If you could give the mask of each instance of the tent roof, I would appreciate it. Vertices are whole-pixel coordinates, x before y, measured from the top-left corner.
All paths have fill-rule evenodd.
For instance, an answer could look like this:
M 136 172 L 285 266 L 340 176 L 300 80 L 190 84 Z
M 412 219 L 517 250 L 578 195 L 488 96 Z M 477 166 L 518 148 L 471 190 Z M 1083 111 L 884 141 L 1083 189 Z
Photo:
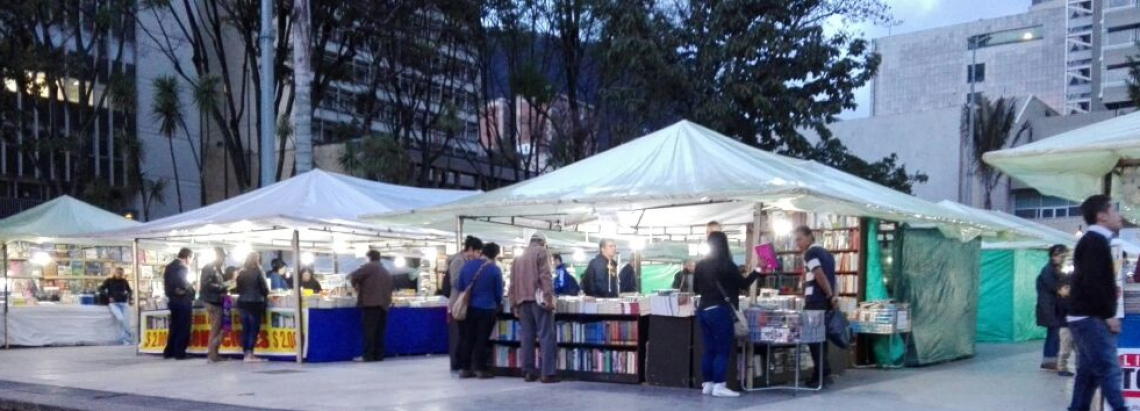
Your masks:
M 194 210 L 139 225 L 130 229 L 102 233 L 103 237 L 126 238 L 169 238 L 195 236 L 219 236 L 283 229 L 317 229 L 335 227 L 346 232 L 379 234 L 389 233 L 396 237 L 404 236 L 421 237 L 428 231 L 413 229 L 396 230 L 361 221 L 356 216 L 376 210 L 400 211 L 429 206 L 456 200 L 472 195 L 477 192 L 465 191 L 414 188 L 370 181 L 315 169 L 263 188 Z
M 1140 112 L 1117 117 L 1059 134 L 1053 137 L 1014 148 L 986 153 L 983 160 L 1015 178 L 1024 182 L 1045 194 L 1064 198 L 1074 201 L 1082 201 L 1089 196 L 1102 193 L 1104 177 L 1122 161 L 1140 159 Z M 1127 201 L 1121 205 L 1125 212 L 1133 218 L 1140 216 L 1137 201 Z M 1113 193 L 1119 193 L 1120 179 L 1114 178 Z
M 1072 247 L 1077 239 L 1073 235 L 1054 228 L 999 211 L 974 208 L 950 201 L 943 201 L 938 203 L 941 206 L 954 211 L 967 214 L 990 225 L 1003 228 L 1005 231 L 999 235 L 983 239 L 983 248 L 1043 248 L 1058 244 L 1062 244 Z
M 680 226 L 705 224 L 710 216 L 750 218 L 756 204 L 788 210 L 809 210 L 881 218 L 906 222 L 938 223 L 944 227 L 975 229 L 978 225 L 931 203 L 812 162 L 789 158 L 753 148 L 690 121 L 681 122 L 547 174 L 503 188 L 437 207 L 385 215 L 384 210 L 374 210 L 363 218 L 378 221 L 395 221 L 436 226 L 457 216 L 498 217 L 529 217 L 565 226 L 591 221 L 599 217 L 638 227 L 657 225 Z
M 22 240 L 53 239 L 61 237 L 80 237 L 101 231 L 116 230 L 138 226 L 139 223 L 89 204 L 69 196 L 65 195 L 4 219 L 0 221 L 0 240 L 5 241 Z

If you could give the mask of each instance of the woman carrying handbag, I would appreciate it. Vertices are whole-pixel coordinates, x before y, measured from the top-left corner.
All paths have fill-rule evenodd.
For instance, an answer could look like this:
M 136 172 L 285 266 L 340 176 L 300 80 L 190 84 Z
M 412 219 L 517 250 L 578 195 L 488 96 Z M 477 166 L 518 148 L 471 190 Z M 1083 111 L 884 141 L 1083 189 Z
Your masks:
M 738 310 L 740 293 L 760 276 L 754 272 L 747 277 L 741 276 L 739 269 L 733 261 L 726 235 L 722 232 L 717 231 L 709 234 L 708 241 L 710 252 L 697 266 L 695 270 L 694 292 L 701 296 L 698 314 L 704 347 L 702 362 L 703 387 L 702 394 L 718 397 L 739 397 L 740 393 L 727 389 L 726 382 L 729 364 L 729 358 L 737 340 L 738 328 L 745 333 L 747 329 Z
M 489 373 L 490 335 L 496 322 L 496 314 L 502 306 L 503 291 L 504 287 L 502 272 L 495 262 L 501 248 L 493 243 L 488 243 L 483 246 L 481 258 L 467 262 L 461 271 L 457 284 L 457 290 L 461 290 L 452 308 L 452 315 L 459 323 L 460 338 L 457 350 L 457 361 L 460 372 L 460 378 L 474 378 L 487 379 L 493 376 Z

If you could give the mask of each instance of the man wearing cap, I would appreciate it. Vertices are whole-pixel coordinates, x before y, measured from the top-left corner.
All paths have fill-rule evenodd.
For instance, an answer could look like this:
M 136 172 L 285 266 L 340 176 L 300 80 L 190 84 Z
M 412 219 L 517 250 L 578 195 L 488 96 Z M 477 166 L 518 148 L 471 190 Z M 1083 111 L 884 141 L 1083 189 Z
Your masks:
M 521 256 L 516 256 L 511 267 L 511 278 L 508 295 L 512 310 L 520 322 L 521 365 L 524 371 L 526 382 L 532 382 L 540 379 L 535 363 L 535 340 L 539 343 L 541 351 L 541 383 L 555 383 L 559 381 L 556 374 L 557 352 L 554 317 L 555 301 L 552 279 L 551 257 L 546 248 L 546 240 L 543 234 L 535 233 L 530 240 L 530 244 Z
M 226 255 L 224 248 L 216 247 L 214 260 L 202 270 L 199 283 L 201 288 L 199 296 L 206 307 L 210 327 L 207 359 L 210 364 L 226 360 L 219 355 L 219 348 L 223 339 L 223 296 L 228 292 L 223 278 Z

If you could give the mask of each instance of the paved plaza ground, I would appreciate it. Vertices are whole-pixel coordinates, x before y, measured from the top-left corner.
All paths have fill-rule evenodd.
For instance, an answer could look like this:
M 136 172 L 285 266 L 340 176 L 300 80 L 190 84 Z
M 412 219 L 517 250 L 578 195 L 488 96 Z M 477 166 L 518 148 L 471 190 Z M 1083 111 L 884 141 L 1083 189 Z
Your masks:
M 826 391 L 796 396 L 786 392 L 749 393 L 738 399 L 705 398 L 695 390 L 598 383 L 566 382 L 555 384 L 523 383 L 522 379 L 462 380 L 451 378 L 446 357 L 415 357 L 392 359 L 379 363 L 343 363 L 321 364 L 269 363 L 247 364 L 237 361 L 208 365 L 204 359 L 170 362 L 154 356 L 136 356 L 132 347 L 68 347 L 0 350 L 0 410 L 14 409 L 149 410 L 244 410 L 248 409 L 442 411 L 487 410 L 505 411 L 660 410 L 730 410 L 987 411 L 1038 411 L 1066 409 L 1065 378 L 1037 370 L 1040 343 L 1002 345 L 980 344 L 976 358 L 928 367 L 896 370 L 851 370 Z

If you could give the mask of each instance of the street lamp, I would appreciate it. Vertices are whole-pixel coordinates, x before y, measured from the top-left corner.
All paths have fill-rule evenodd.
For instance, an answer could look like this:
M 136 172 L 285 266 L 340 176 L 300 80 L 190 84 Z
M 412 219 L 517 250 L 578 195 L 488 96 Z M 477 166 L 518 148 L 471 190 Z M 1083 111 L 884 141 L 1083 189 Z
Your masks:
M 965 198 L 967 205 L 973 206 L 972 196 L 974 175 L 973 142 L 975 135 L 975 121 L 976 101 L 975 85 L 977 74 L 977 68 L 976 57 L 978 48 L 988 43 L 992 37 L 989 33 L 968 37 L 968 46 L 971 51 L 971 63 L 968 74 L 969 74 L 968 117 L 968 133 L 966 142 L 967 168 L 967 174 Z

